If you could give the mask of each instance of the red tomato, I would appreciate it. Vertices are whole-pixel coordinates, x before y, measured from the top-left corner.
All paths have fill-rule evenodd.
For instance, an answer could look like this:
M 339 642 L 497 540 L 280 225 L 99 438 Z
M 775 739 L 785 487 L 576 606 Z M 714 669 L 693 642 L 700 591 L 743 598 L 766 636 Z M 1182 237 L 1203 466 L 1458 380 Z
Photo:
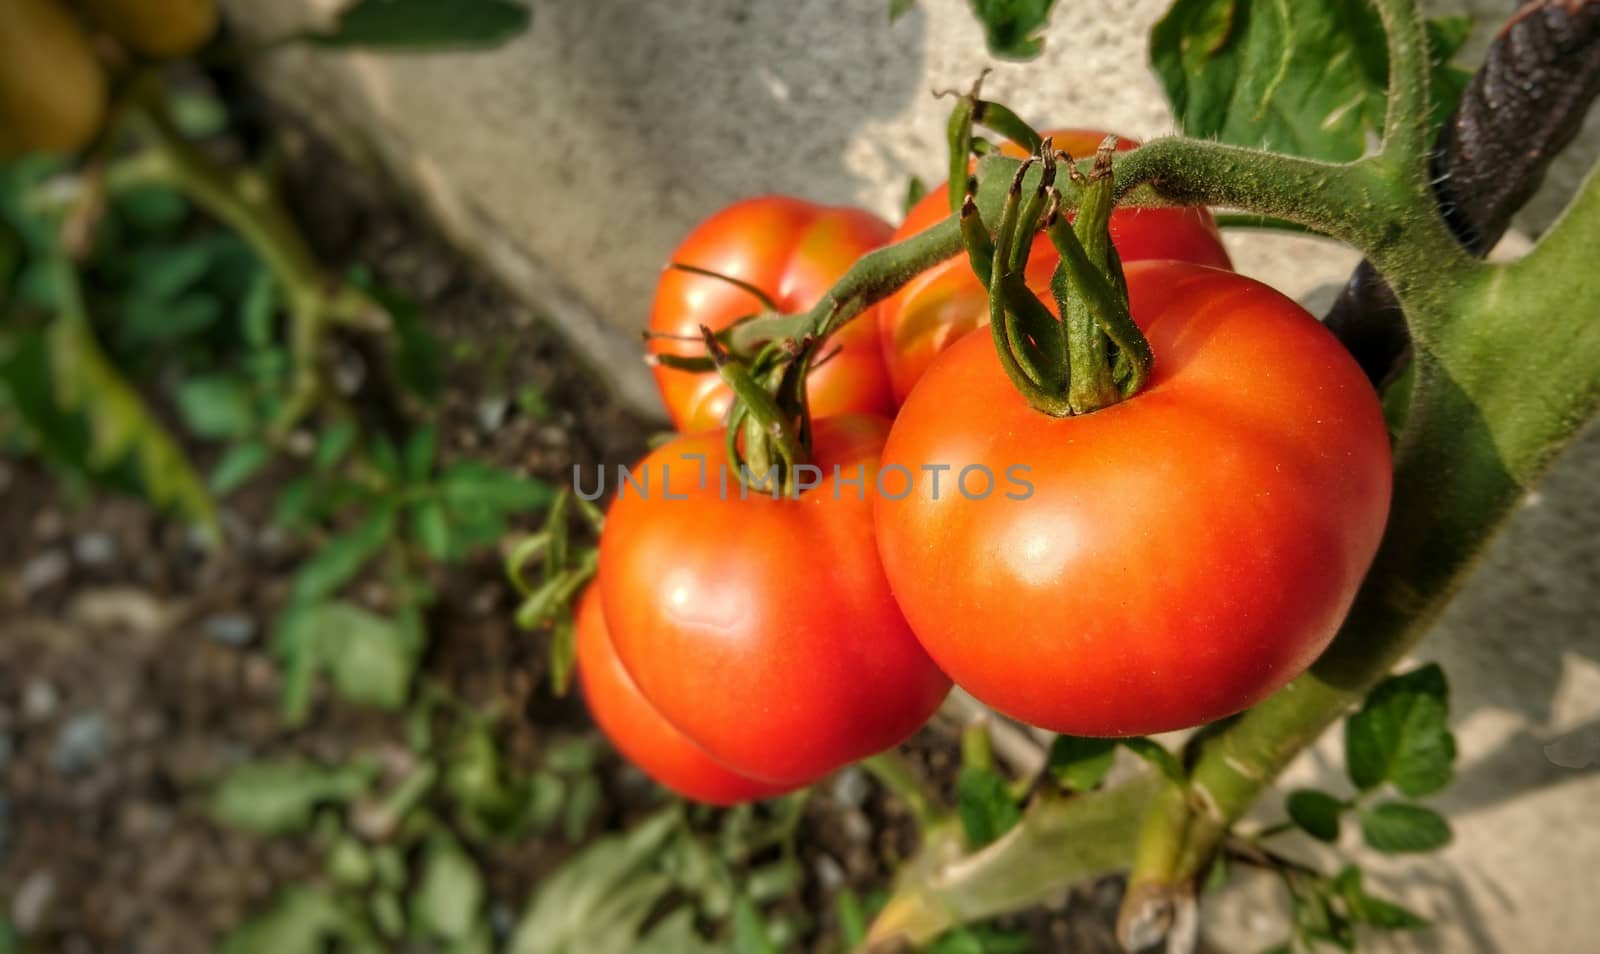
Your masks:
M 971 334 L 935 361 L 899 414 L 883 455 L 885 472 L 899 464 L 915 473 L 914 492 L 896 501 L 907 481 L 884 485 L 875 512 L 880 553 L 895 595 L 921 642 L 955 682 L 1003 713 L 1054 731 L 1091 736 L 1126 736 L 1190 727 L 1235 713 L 1271 694 L 1315 660 L 1346 614 L 1382 535 L 1391 493 L 1390 452 L 1378 399 L 1352 359 L 1314 317 L 1263 284 L 1233 273 L 1177 262 L 1147 262 L 1127 267 L 1132 312 L 1156 357 L 1151 382 L 1133 398 L 1081 417 L 1052 418 L 1030 409 L 1002 372 L 989 335 Z M 986 466 L 997 478 L 993 494 L 968 500 L 954 483 L 964 468 Z M 949 464 L 936 500 L 927 465 Z M 976 496 L 983 487 L 982 471 L 972 471 L 965 486 Z
M 799 785 L 903 741 L 934 712 L 950 685 L 919 646 L 890 594 L 873 539 L 871 500 L 888 421 L 872 416 L 848 415 L 815 422 L 814 459 L 822 480 L 796 498 L 778 499 L 753 491 L 743 500 L 735 471 L 727 471 L 722 431 L 683 436 L 649 454 L 634 470 L 635 481 L 648 484 L 648 496 L 620 486 L 602 534 L 600 580 L 606 615 L 618 655 L 645 697 L 678 728 L 734 771 L 778 784 Z
M 674 253 L 671 262 L 693 265 L 744 281 L 760 289 L 785 313 L 809 310 L 862 255 L 886 243 L 892 230 L 888 224 L 861 209 L 823 206 L 780 195 L 743 200 L 719 212 L 696 227 Z M 667 269 L 658 285 L 648 328 L 654 332 L 693 339 L 651 338 L 651 353 L 696 356 L 705 354 L 698 337 L 700 325 L 719 330 L 762 309 L 760 301 L 744 290 L 715 278 Z M 814 417 L 850 412 L 891 413 L 894 404 L 872 321 L 868 315 L 843 327 L 828 343 L 839 351 L 811 372 L 807 392 Z M 678 430 L 692 432 L 721 426 L 732 395 L 714 372 L 697 373 L 659 367 L 653 371 L 669 414 Z
M 598 590 L 592 586 L 580 599 L 576 616 L 577 673 L 592 717 L 618 751 L 662 785 L 687 798 L 715 805 L 730 805 L 782 793 L 786 789 L 758 782 L 734 773 L 718 763 L 673 726 L 645 700 L 618 659 L 607 632 Z
M 877 307 L 881 346 L 897 401 L 903 401 L 938 354 L 973 329 L 988 324 L 987 294 L 962 253 L 917 276 Z M 1119 208 L 1112 212 L 1110 226 L 1113 242 L 1123 262 L 1157 259 L 1174 259 L 1225 268 L 1232 267 L 1210 212 L 1202 207 L 1153 209 Z M 915 205 L 890 241 L 897 242 L 937 224 L 950 214 L 945 186 L 940 184 Z M 1059 258 L 1047 235 L 1036 236 L 1025 275 L 1028 286 L 1054 311 L 1049 282 Z M 1060 130 L 1049 133 L 1056 146 L 1080 160 L 1092 156 L 1106 133 L 1092 130 Z M 1127 151 L 1139 145 L 1135 140 L 1119 139 L 1118 151 Z M 1007 154 L 1023 155 L 1017 147 L 1007 147 Z

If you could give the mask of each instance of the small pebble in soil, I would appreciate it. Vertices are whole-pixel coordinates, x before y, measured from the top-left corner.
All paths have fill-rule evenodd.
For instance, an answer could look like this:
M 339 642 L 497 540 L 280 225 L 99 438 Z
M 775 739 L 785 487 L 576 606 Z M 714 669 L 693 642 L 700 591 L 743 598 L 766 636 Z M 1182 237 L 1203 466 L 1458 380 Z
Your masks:
M 104 567 L 115 561 L 117 554 L 117 545 L 115 539 L 108 533 L 95 531 L 78 534 L 73 541 L 73 555 L 77 562 L 83 565 L 93 567 Z
M 829 854 L 821 854 L 814 864 L 815 875 L 820 886 L 827 892 L 833 892 L 843 885 L 846 879 L 846 873 L 842 865 Z
M 39 512 L 33 519 L 31 528 L 34 536 L 40 540 L 51 540 L 61 535 L 66 524 L 61 512 L 50 507 Z
M 57 771 L 68 776 L 81 774 L 92 768 L 103 759 L 109 749 L 109 734 L 105 719 L 99 712 L 76 714 L 64 724 L 58 734 L 52 760 Z
M 36 933 L 42 926 L 56 892 L 55 878 L 49 871 L 39 870 L 33 872 L 23 880 L 12 899 L 11 920 L 18 933 L 25 935 Z
M 853 809 L 840 814 L 840 821 L 841 827 L 846 838 L 853 842 L 864 842 L 871 838 L 873 831 L 873 827 L 870 821 L 864 813 L 858 810 Z
M 487 432 L 497 431 L 504 422 L 510 405 L 509 399 L 502 395 L 492 395 L 479 400 L 477 406 L 477 417 L 480 428 Z
M 26 562 L 17 577 L 23 594 L 26 597 L 55 585 L 65 579 L 70 569 L 70 562 L 66 553 L 58 549 L 49 549 L 35 556 Z
M 858 767 L 852 766 L 839 771 L 836 775 L 831 786 L 832 797 L 843 806 L 851 808 L 858 808 L 865 802 L 871 791 L 872 784 L 866 773 Z
M 24 689 L 22 707 L 24 717 L 31 721 L 45 721 L 52 717 L 59 708 L 61 700 L 59 692 L 54 685 L 42 678 L 36 677 L 29 681 Z
M 239 612 L 225 612 L 209 616 L 203 621 L 202 627 L 208 638 L 220 644 L 232 647 L 242 647 L 247 645 L 254 639 L 258 629 L 258 623 L 252 616 Z

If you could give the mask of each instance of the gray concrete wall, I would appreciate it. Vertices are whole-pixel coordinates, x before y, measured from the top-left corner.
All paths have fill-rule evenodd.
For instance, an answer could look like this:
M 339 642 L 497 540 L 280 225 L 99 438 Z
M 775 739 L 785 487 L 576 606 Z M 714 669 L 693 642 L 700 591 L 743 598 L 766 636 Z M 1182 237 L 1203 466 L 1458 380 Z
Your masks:
M 944 103 L 930 89 L 967 85 L 983 66 L 997 67 L 986 88 L 1040 124 L 1097 125 L 1144 138 L 1171 131 L 1171 121 L 1146 62 L 1145 37 L 1167 0 L 1064 0 L 1047 37 L 1046 54 L 1028 65 L 991 63 L 963 0 L 925 0 L 891 28 L 884 0 L 535 0 L 532 32 L 494 54 L 384 56 L 292 49 L 273 54 L 262 72 L 274 94 L 406 183 L 449 232 L 597 361 L 640 408 L 656 406 L 636 345 L 658 269 L 679 237 L 701 217 L 736 198 L 768 190 L 862 205 L 893 218 L 910 175 L 942 179 Z M 1416 950 L 1529 952 L 1595 949 L 1600 910 L 1593 898 L 1600 855 L 1600 505 L 1600 430 L 1592 429 L 1514 522 L 1419 657 L 1443 661 L 1453 681 L 1461 752 L 1461 781 L 1439 801 L 1454 817 L 1458 841 L 1441 856 L 1383 865 L 1379 881 L 1440 921 L 1441 929 L 1407 942 Z M 1320 297 L 1355 264 L 1351 252 L 1315 240 L 1243 235 L 1229 240 L 1240 268 L 1296 295 Z M 269 38 L 324 17 L 341 0 L 226 0 L 233 22 L 248 35 Z M 1209 932 L 1224 949 L 1272 937 L 1279 902 L 1259 904 L 1248 885 L 1231 904 L 1211 906 Z M 1550 185 L 1518 221 L 1526 235 L 1544 228 L 1599 150 L 1593 121 L 1577 149 L 1558 163 Z M 1295 766 L 1289 785 L 1320 776 L 1336 782 L 1339 744 L 1334 736 Z M 1515 5 L 1506 0 L 1453 0 L 1429 5 L 1446 12 L 1471 8 L 1493 24 Z M 1471 51 L 1481 51 L 1489 30 L 1480 28 Z

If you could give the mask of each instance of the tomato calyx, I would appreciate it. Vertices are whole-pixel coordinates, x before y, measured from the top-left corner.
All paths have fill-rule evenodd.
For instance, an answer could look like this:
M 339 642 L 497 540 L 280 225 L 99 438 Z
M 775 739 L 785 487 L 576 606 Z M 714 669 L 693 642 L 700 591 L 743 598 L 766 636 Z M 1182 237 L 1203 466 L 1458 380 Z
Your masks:
M 1054 417 L 1086 414 L 1134 396 L 1148 379 L 1153 358 L 1148 343 L 1131 318 L 1121 263 L 1110 237 L 1109 222 L 1115 199 L 1112 161 L 1117 139 L 1109 135 L 1100 145 L 1089 173 L 1080 172 L 1069 154 L 1055 149 L 1049 138 L 1015 170 L 992 240 L 978 210 L 969 179 L 961 210 L 962 236 L 973 270 L 989 290 L 990 328 L 1003 370 L 1032 407 Z M 1034 233 L 1043 228 L 1061 257 L 1050 282 L 1057 313 L 1053 316 L 1026 285 L 1025 272 Z M 1058 160 L 1065 164 L 1077 201 L 1076 221 L 1070 221 L 1062 211 L 1064 199 L 1056 183 Z M 1032 176 L 1033 189 L 1024 188 Z
M 813 365 L 819 339 L 810 336 L 799 339 L 782 339 L 768 344 L 761 351 L 765 373 L 759 374 L 731 352 L 706 325 L 700 328 L 708 355 L 716 371 L 735 396 L 725 432 L 727 458 L 735 464 L 742 485 L 771 491 L 775 496 L 787 496 L 797 490 L 794 480 L 800 466 L 810 463 L 810 417 L 806 402 L 805 380 Z

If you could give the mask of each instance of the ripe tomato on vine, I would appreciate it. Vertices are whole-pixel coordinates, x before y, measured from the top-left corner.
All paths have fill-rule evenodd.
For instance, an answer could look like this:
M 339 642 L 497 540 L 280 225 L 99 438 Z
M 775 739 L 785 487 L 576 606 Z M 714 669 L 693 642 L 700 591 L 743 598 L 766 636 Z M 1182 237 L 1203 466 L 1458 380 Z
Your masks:
M 1345 616 L 1383 532 L 1391 486 L 1389 441 L 1376 395 L 1347 351 L 1301 307 L 1257 281 L 1222 270 L 1174 262 L 1144 262 L 1126 268 L 1132 311 L 1155 356 L 1147 387 L 1128 399 L 1085 415 L 1054 418 L 1031 408 L 1006 377 L 988 335 L 968 336 L 935 361 L 900 412 L 884 452 L 885 467 L 902 466 L 916 476 L 907 496 L 881 495 L 876 502 L 877 541 L 894 594 L 922 644 L 956 683 L 999 710 L 1028 723 L 1075 735 L 1126 736 L 1189 727 L 1236 713 L 1273 692 L 1315 660 Z M 1022 464 L 1033 491 L 1021 500 L 999 494 L 972 500 L 952 482 L 969 466 L 1001 472 Z M 949 468 L 937 493 L 927 461 Z
M 651 354 L 703 357 L 700 328 L 718 331 L 772 306 L 785 313 L 810 309 L 863 254 L 888 242 L 893 230 L 887 223 L 860 209 L 826 206 L 784 196 L 765 196 L 734 203 L 699 224 L 673 253 L 671 262 L 701 271 L 666 268 L 658 284 L 649 321 Z M 841 413 L 889 413 L 894 403 L 872 322 L 858 321 L 845 327 L 829 341 L 833 352 L 808 375 L 808 393 L 813 413 L 820 417 Z M 713 370 L 691 371 L 658 364 L 654 369 L 656 382 L 675 428 L 686 433 L 719 427 L 733 396 Z

